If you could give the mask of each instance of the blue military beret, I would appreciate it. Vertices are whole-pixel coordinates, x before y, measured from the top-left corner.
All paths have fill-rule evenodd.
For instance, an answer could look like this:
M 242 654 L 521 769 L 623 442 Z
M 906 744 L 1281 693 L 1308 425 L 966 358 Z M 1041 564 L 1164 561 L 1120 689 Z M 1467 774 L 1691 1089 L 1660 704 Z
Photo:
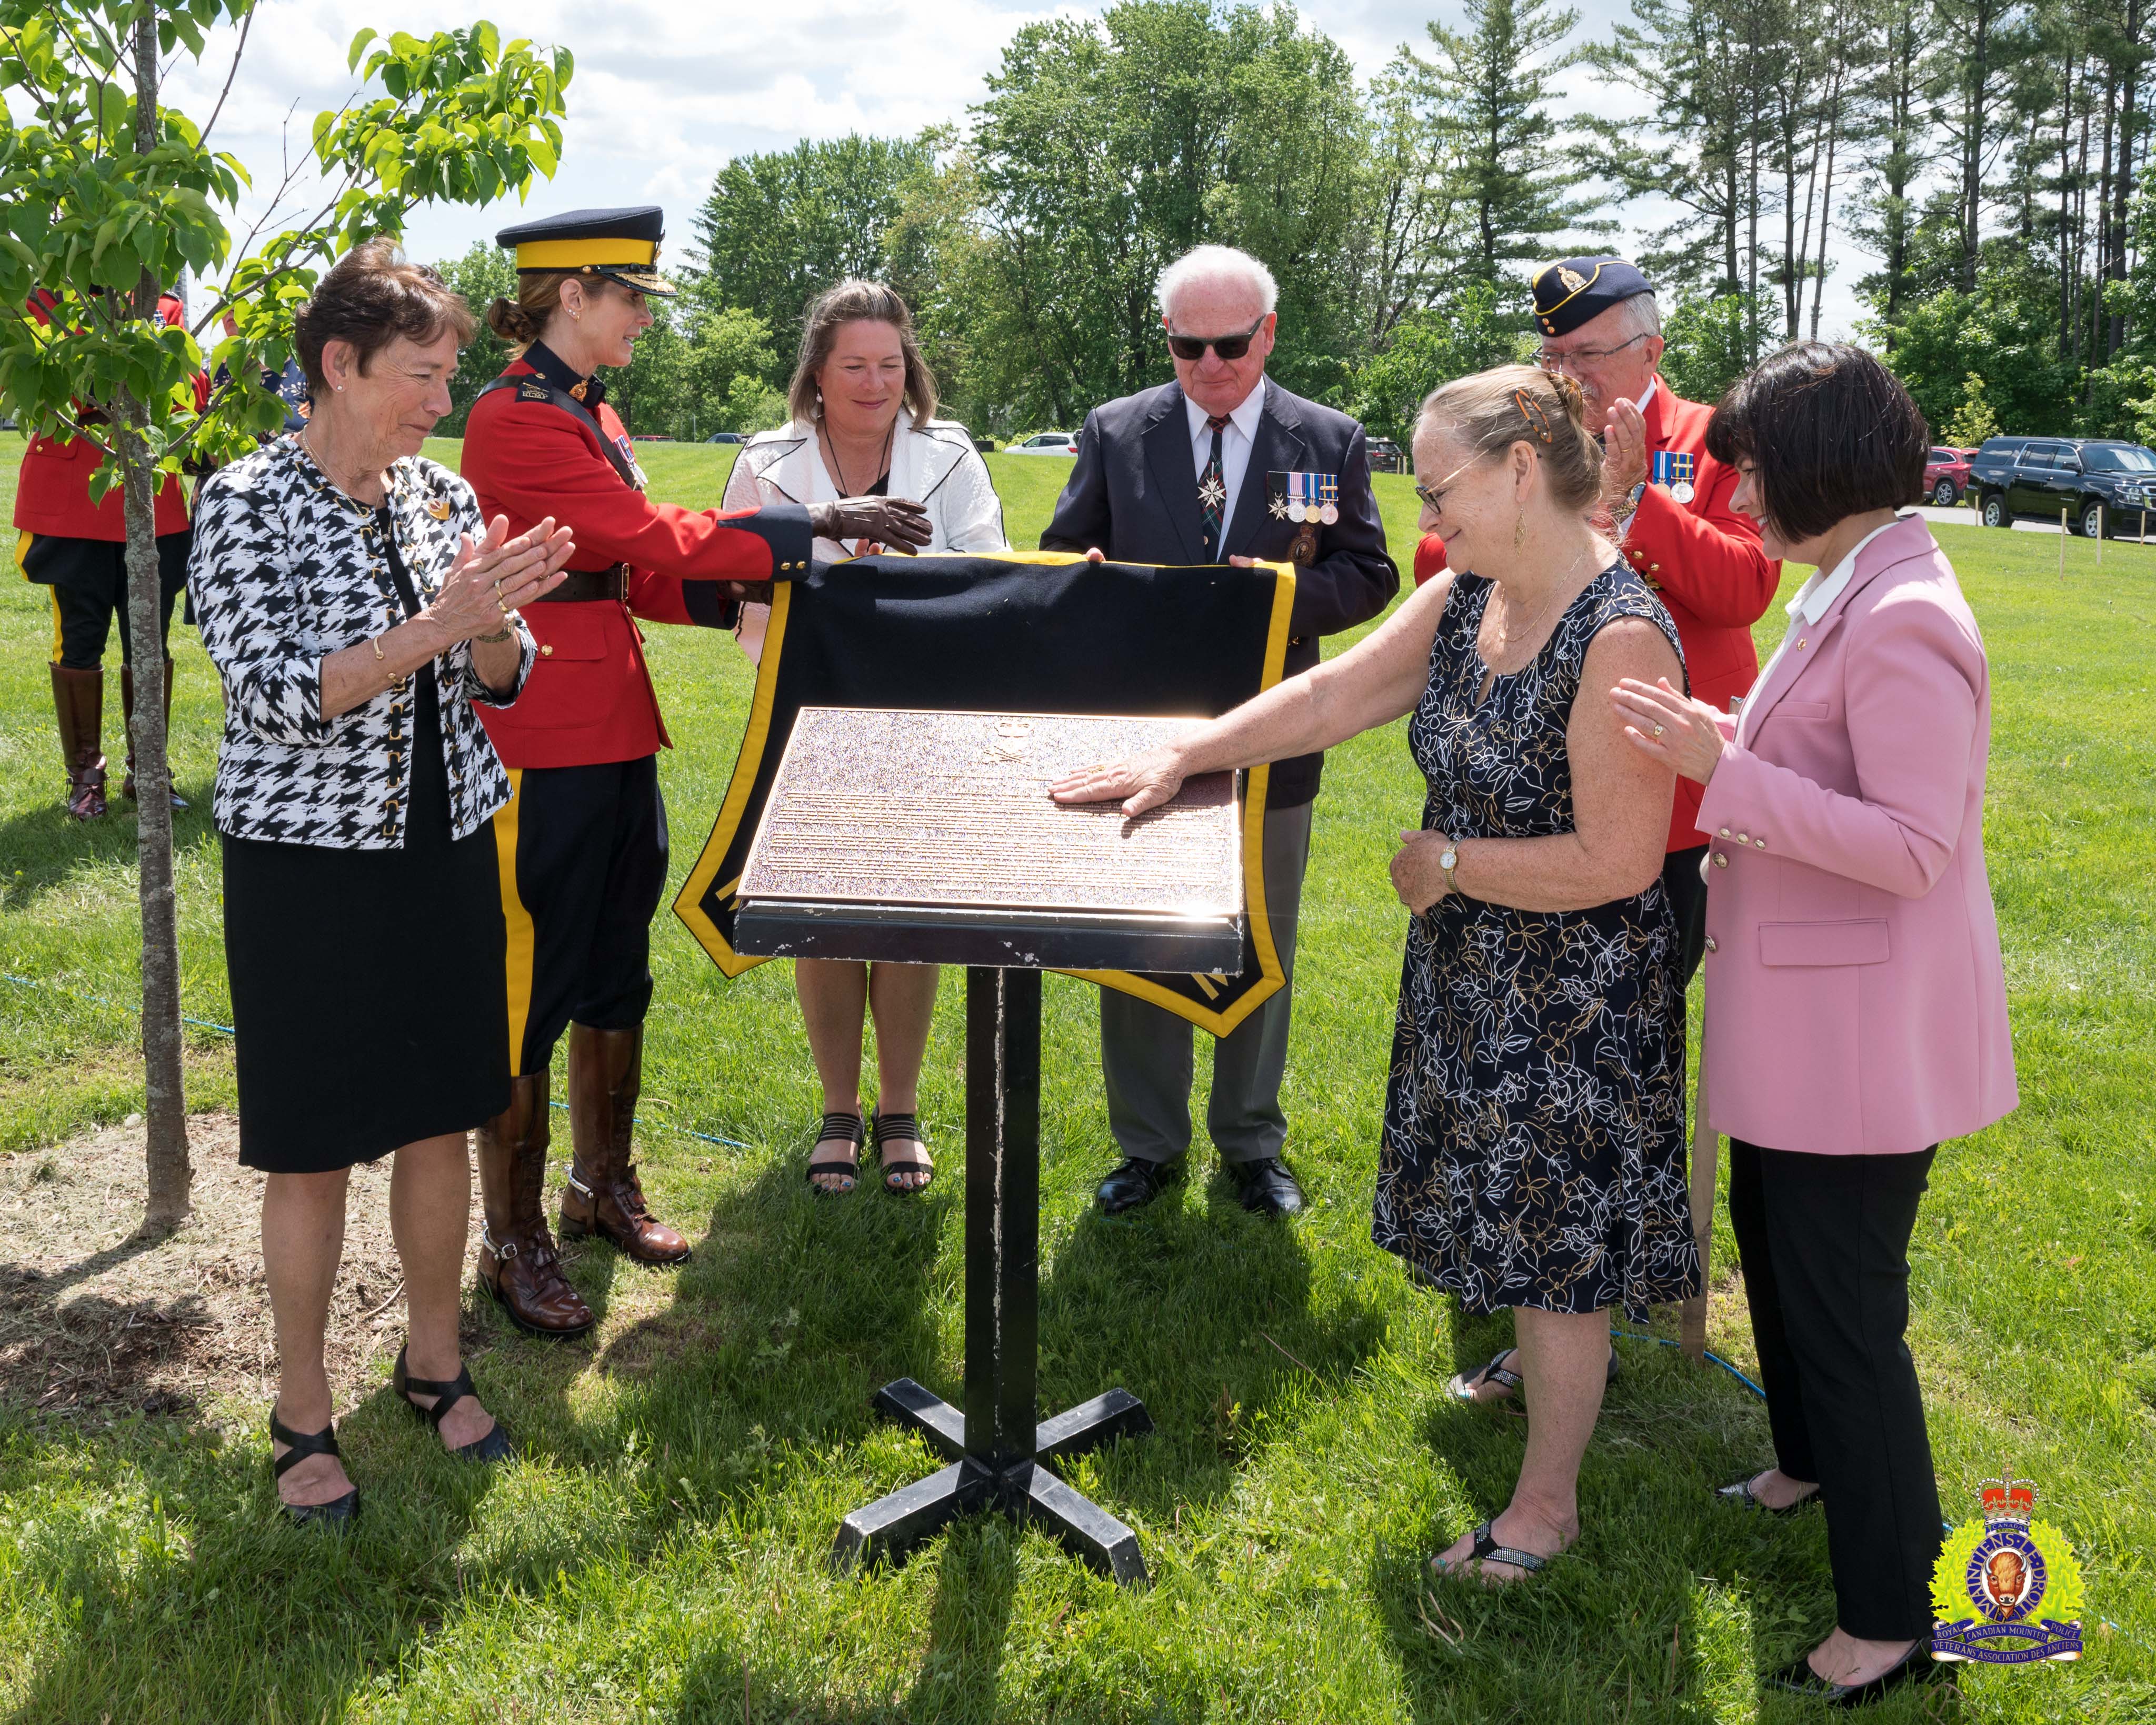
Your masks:
M 1594 256 L 1565 259 L 1538 270 L 1532 280 L 1534 316 L 1537 333 L 1547 336 L 1565 336 L 1625 299 L 1655 292 L 1654 285 L 1632 263 L 1614 256 Z
M 567 270 L 602 275 L 647 294 L 667 296 L 676 291 L 656 270 L 665 215 L 661 206 L 580 209 L 512 225 L 496 233 L 497 245 L 514 249 L 519 271 Z

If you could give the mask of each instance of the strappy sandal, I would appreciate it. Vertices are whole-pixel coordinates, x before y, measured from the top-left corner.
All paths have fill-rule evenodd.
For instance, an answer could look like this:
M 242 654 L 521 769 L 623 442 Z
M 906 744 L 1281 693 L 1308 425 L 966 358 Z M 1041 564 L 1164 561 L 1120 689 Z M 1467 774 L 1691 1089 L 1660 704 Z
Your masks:
M 1823 1493 L 1820 1486 L 1815 1483 L 1810 1490 L 1790 1503 L 1777 1508 L 1760 1500 L 1753 1488 L 1757 1473 L 1717 1488 L 1716 1496 L 1718 1501 L 1743 1509 L 1763 1512 L 1783 1517 L 1793 1516 L 1822 1502 Z
M 274 1443 L 287 1445 L 286 1453 L 273 1462 L 274 1477 L 280 1479 L 297 1463 L 316 1455 L 340 1455 L 332 1424 L 312 1434 L 296 1433 L 283 1425 L 272 1407 L 270 1418 L 270 1433 Z M 319 1504 L 297 1505 L 279 1499 L 280 1511 L 296 1525 L 319 1525 L 341 1529 L 354 1521 L 359 1508 L 359 1491 L 355 1486 L 336 1498 Z
M 1434 1575 L 1441 1576 L 1467 1573 L 1467 1565 L 1491 1561 L 1513 1566 L 1531 1575 L 1545 1569 L 1551 1559 L 1496 1542 L 1491 1522 L 1485 1522 L 1473 1531 L 1471 1554 L 1460 1561 L 1457 1571 L 1437 1555 L 1429 1560 L 1427 1567 Z M 1509 1585 L 1495 1577 L 1486 1576 L 1479 1567 L 1472 1573 L 1486 1584 Z
M 817 1142 L 841 1141 L 851 1145 L 854 1154 L 847 1160 L 829 1156 L 809 1160 L 805 1174 L 813 1191 L 823 1196 L 843 1195 L 854 1190 L 858 1180 L 860 1148 L 867 1140 L 867 1131 L 859 1113 L 827 1112 L 823 1116 Z M 819 1175 L 834 1175 L 844 1178 L 844 1185 L 826 1186 L 817 1183 Z
M 1511 1400 L 1512 1393 L 1523 1388 L 1523 1378 L 1504 1364 L 1517 1352 L 1517 1347 L 1503 1348 L 1484 1366 L 1473 1373 L 1455 1374 L 1448 1383 L 1447 1392 L 1454 1399 L 1488 1405 L 1503 1405 Z M 1507 1391 L 1506 1395 L 1485 1401 L 1474 1393 L 1485 1383 L 1496 1383 Z M 1615 1382 L 1620 1372 L 1619 1358 L 1613 1346 L 1609 1360 L 1604 1385 Z M 1525 1418 L 1524 1410 L 1507 1406 L 1506 1411 Z
M 928 1146 L 915 1113 L 883 1114 L 880 1109 L 872 1114 L 870 1122 L 873 1142 L 879 1155 L 886 1189 L 901 1195 L 914 1195 L 927 1189 L 932 1183 L 935 1168 L 926 1154 Z M 884 1153 L 893 1144 L 913 1144 L 923 1153 L 898 1160 L 889 1160 Z M 916 1173 L 922 1176 L 916 1184 L 894 1178 Z
M 442 1422 L 449 1410 L 462 1399 L 477 1398 L 468 1366 L 461 1366 L 454 1380 L 424 1380 L 409 1376 L 404 1348 L 400 1348 L 393 1374 L 393 1389 L 415 1415 L 433 1426 L 439 1435 Z M 515 1450 L 498 1420 L 484 1436 L 449 1451 L 460 1459 L 490 1463 L 514 1458 Z M 413 1394 L 435 1397 L 432 1406 L 423 1406 L 409 1399 Z

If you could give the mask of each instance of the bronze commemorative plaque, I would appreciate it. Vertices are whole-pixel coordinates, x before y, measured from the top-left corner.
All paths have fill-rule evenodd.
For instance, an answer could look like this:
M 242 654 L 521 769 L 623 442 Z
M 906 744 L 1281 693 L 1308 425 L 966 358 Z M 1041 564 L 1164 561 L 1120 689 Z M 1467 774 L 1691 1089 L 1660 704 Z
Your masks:
M 1243 891 L 1234 775 L 1224 772 L 1192 778 L 1168 805 L 1128 821 L 1117 803 L 1059 805 L 1047 788 L 1066 773 L 1160 745 L 1197 720 L 804 707 L 799 711 L 737 891 L 744 903 L 805 902 L 1131 916 L 1206 922 L 1240 919 Z

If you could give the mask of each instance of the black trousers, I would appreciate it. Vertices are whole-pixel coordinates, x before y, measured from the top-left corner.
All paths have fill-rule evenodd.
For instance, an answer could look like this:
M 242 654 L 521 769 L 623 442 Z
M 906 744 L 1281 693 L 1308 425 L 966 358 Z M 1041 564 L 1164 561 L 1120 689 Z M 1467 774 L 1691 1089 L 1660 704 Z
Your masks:
M 50 587 L 54 619 L 52 662 L 67 670 L 90 670 L 100 667 L 114 622 L 117 620 L 123 664 L 133 664 L 124 544 L 24 533 L 18 547 L 18 564 L 27 580 Z M 159 536 L 161 639 L 167 642 L 174 603 L 184 586 L 192 544 L 192 530 Z
M 1857 1638 L 1892 1641 L 1928 1635 L 1933 1620 L 1929 1583 L 1942 1538 L 1941 1512 L 1918 1381 L 1904 1337 L 1908 1313 L 1907 1248 L 1935 1149 L 1899 1155 L 1831 1155 L 1766 1149 L 1732 1138 L 1729 1159 L 1729 1209 L 1748 1302 L 1779 1468 L 1793 1478 L 1820 1485 L 1840 1626 Z
M 1676 916 L 1680 938 L 1680 956 L 1684 982 L 1688 988 L 1704 956 L 1707 887 L 1701 871 L 1709 848 L 1705 845 L 1666 854 L 1661 878 Z
M 507 937 L 507 983 L 512 1074 L 546 1070 L 557 1042 L 571 1020 L 599 1029 L 629 1029 L 644 1022 L 654 986 L 649 968 L 649 926 L 665 882 L 669 841 L 665 812 L 657 779 L 655 755 L 632 760 L 576 767 L 510 769 L 513 798 L 492 819 Z

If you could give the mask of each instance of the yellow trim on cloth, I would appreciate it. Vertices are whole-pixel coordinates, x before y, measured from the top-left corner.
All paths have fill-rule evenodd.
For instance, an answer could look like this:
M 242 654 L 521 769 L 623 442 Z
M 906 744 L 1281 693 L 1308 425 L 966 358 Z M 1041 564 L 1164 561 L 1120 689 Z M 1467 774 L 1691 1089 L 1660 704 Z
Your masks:
M 658 249 L 655 242 L 621 239 L 596 239 L 530 241 L 519 244 L 515 249 L 516 267 L 521 270 L 569 269 L 590 267 L 648 268 L 654 263 Z
M 493 815 L 491 824 L 495 842 L 506 937 L 506 1005 L 511 1076 L 522 1076 L 523 1045 L 531 1005 L 536 958 L 536 938 L 533 919 L 521 901 L 516 885 L 516 859 L 522 768 L 506 768 L 511 791 L 511 800 Z
M 776 583 L 748 721 L 726 798 L 704 849 L 673 902 L 673 910 L 726 977 L 732 980 L 767 960 L 735 951 L 701 907 L 740 826 L 768 742 L 792 583 Z M 1118 971 L 1067 971 L 1060 973 L 1144 999 L 1218 1036 L 1225 1036 L 1286 984 L 1263 891 L 1264 825 L 1270 768 L 1263 765 L 1250 770 L 1242 809 L 1244 873 L 1252 944 L 1259 962 L 1260 978 L 1236 994 L 1225 1010 L 1214 1010 L 1143 974 Z M 1272 688 L 1282 676 L 1296 589 L 1296 570 L 1292 563 L 1259 561 L 1254 566 L 1273 572 L 1276 584 L 1260 690 Z M 995 561 L 1059 567 L 1086 560 L 1080 554 L 1044 551 L 998 551 Z M 1218 986 L 1201 977 L 1198 984 L 1210 1000 Z M 738 890 L 737 879 L 725 891 Z

